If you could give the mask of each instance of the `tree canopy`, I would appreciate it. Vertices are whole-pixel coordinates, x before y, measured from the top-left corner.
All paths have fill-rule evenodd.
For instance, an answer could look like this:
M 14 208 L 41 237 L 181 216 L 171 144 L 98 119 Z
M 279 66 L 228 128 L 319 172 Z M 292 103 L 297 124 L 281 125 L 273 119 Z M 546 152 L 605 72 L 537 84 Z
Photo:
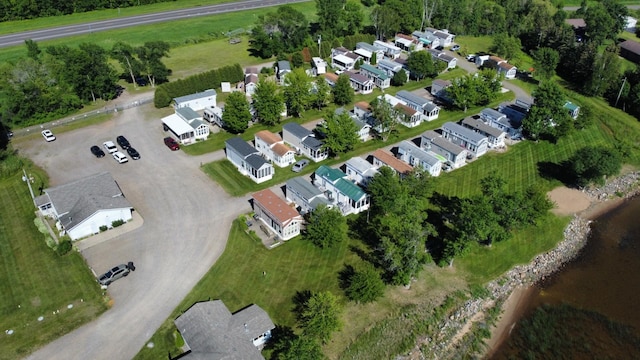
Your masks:
M 357 126 L 346 110 L 341 113 L 337 114 L 334 112 L 329 112 L 325 115 L 324 120 L 319 126 L 319 131 L 324 135 L 324 142 L 323 146 L 333 155 L 337 155 L 345 153 L 354 149 L 355 145 L 359 143 L 360 140 L 357 134 L 358 129 Z
M 267 126 L 272 126 L 280 122 L 282 112 L 285 110 L 284 99 L 280 89 L 275 82 L 262 77 L 259 81 L 252 96 L 253 102 L 253 106 L 260 121 Z
M 338 208 L 330 208 L 325 205 L 319 205 L 314 211 L 309 214 L 304 238 L 310 241 L 317 246 L 321 248 L 329 248 L 343 241 L 347 238 L 347 234 L 348 228 L 346 220 Z
M 620 171 L 622 164 L 622 158 L 619 153 L 615 150 L 604 147 L 589 146 L 580 149 L 567 161 L 576 185 L 583 187 L 590 183 L 603 184 L 606 176 L 616 175 Z
M 286 75 L 285 79 L 284 96 L 288 114 L 294 116 L 299 117 L 303 111 L 307 109 L 310 104 L 311 99 L 310 94 L 311 87 L 310 78 L 302 68 L 292 69 L 292 72 Z
M 308 336 L 323 343 L 327 343 L 330 339 L 333 332 L 339 330 L 342 326 L 340 318 L 342 311 L 342 307 L 338 302 L 338 298 L 329 291 L 312 293 L 310 297 L 302 307 L 299 317 L 300 326 L 303 330 L 303 336 Z
M 566 102 L 566 96 L 560 86 L 553 81 L 543 81 L 533 93 L 535 101 L 526 117 L 523 120 L 522 127 L 526 136 L 532 139 L 536 140 L 543 136 L 554 140 L 568 133 L 573 126 L 571 118 L 564 106 Z
M 332 89 L 333 102 L 337 105 L 344 105 L 348 104 L 352 102 L 354 97 L 354 91 L 351 86 L 350 77 L 346 74 L 341 74 L 338 79 L 335 85 Z
M 227 130 L 233 133 L 242 133 L 248 128 L 248 124 L 252 117 L 250 111 L 248 102 L 244 93 L 240 92 L 232 92 L 228 97 L 226 101 L 222 118 L 223 121 Z

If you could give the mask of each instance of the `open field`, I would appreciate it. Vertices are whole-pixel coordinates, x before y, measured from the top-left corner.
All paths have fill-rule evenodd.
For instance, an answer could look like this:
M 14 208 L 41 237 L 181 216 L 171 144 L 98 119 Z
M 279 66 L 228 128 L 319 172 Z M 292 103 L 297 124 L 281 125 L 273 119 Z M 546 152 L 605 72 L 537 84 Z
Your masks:
M 39 232 L 33 222 L 35 210 L 26 183 L 21 180 L 22 172 L 20 171 L 0 180 L 0 201 L 3 205 L 0 209 L 0 266 L 3 270 L 0 274 L 0 327 L 4 330 L 14 329 L 12 336 L 2 334 L 3 339 L 0 343 L 0 359 L 14 359 L 19 358 L 50 341 L 93 319 L 107 309 L 99 287 L 93 275 L 86 265 L 81 255 L 74 251 L 64 256 L 59 256 L 45 244 L 44 235 Z M 39 186 L 46 186 L 47 182 L 46 175 L 40 170 L 27 164 L 28 173 L 34 176 L 34 190 L 36 194 Z M 45 318 L 41 323 L 37 320 L 41 315 Z M 66 307 L 70 304 L 74 305 L 71 310 Z
M 237 2 L 233 0 L 181 0 L 179 1 L 171 1 L 147 5 L 122 8 L 107 9 L 67 15 L 25 20 L 5 22 L 0 23 L 0 34 L 4 34 L 55 27 L 99 21 L 145 14 L 210 5 Z
M 184 45 L 191 45 L 211 40 L 225 38 L 223 33 L 240 28 L 248 28 L 253 25 L 259 16 L 275 10 L 274 7 L 237 12 L 175 21 L 102 32 L 48 41 L 38 42 L 41 48 L 51 45 L 66 45 L 74 47 L 83 42 L 89 42 L 97 44 L 110 50 L 114 43 L 121 41 L 126 42 L 133 46 L 139 46 L 148 41 L 154 41 L 161 38 L 170 43 L 174 54 L 180 52 L 184 53 L 185 57 L 192 55 L 188 64 L 192 65 L 196 62 L 211 69 L 216 62 L 213 58 L 219 57 L 228 58 L 225 52 L 209 52 L 204 59 L 200 57 L 198 48 L 194 48 L 195 53 L 191 54 L 192 46 L 180 48 Z M 11 62 L 27 55 L 25 46 L 16 46 L 0 50 L 0 62 Z M 289 5 L 302 12 L 311 22 L 314 18 L 316 9 L 313 1 Z M 234 46 L 240 48 L 246 52 L 246 38 L 243 43 Z M 238 62 L 243 63 L 243 59 L 238 59 L 230 62 L 233 63 Z M 172 4 L 175 2 L 165 3 Z

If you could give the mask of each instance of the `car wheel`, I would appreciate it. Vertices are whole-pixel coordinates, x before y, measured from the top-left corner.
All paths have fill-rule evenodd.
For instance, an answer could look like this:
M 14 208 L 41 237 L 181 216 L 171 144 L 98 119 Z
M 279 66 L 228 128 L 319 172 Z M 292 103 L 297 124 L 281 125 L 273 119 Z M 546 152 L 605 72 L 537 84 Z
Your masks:
M 105 286 L 107 286 L 111 284 L 111 281 L 107 281 L 105 284 Z
M 167 125 L 163 125 L 163 129 L 164 131 L 168 131 L 169 129 Z
M 129 272 L 127 272 L 123 274 L 124 277 L 128 276 Z

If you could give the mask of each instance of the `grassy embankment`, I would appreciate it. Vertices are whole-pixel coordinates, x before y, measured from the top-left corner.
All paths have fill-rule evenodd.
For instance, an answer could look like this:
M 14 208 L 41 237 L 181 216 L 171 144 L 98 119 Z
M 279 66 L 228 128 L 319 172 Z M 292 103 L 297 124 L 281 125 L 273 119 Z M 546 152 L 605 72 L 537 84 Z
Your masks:
M 34 226 L 35 209 L 26 183 L 22 181 L 22 165 L 34 178 L 34 191 L 47 184 L 46 173 L 25 161 L 12 156 L 2 159 L 2 168 L 12 167 L 10 173 L 0 178 L 0 257 L 0 266 L 3 270 L 0 274 L 0 327 L 3 331 L 11 329 L 15 332 L 11 335 L 2 334 L 3 339 L 0 343 L 0 359 L 14 359 L 23 357 L 43 345 L 93 319 L 107 309 L 107 304 L 93 275 L 79 253 L 73 251 L 66 255 L 59 256 L 45 244 L 44 235 Z M 21 161 L 25 163 L 17 166 L 11 165 Z M 36 320 L 41 316 L 45 318 L 41 321 Z M 70 304 L 74 306 L 70 309 L 66 308 Z

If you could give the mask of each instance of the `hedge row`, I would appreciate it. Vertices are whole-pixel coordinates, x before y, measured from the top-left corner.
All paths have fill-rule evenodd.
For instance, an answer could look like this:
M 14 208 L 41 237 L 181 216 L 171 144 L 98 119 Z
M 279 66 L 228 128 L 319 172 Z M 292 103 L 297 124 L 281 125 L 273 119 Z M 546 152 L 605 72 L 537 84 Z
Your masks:
M 188 95 L 204 91 L 210 89 L 220 89 L 220 82 L 227 82 L 236 83 L 244 80 L 244 70 L 239 64 L 235 64 L 206 72 L 190 76 L 184 79 L 180 79 L 176 81 L 162 84 L 156 88 L 154 99 L 155 108 L 162 108 L 170 105 L 172 100 L 177 97 Z

